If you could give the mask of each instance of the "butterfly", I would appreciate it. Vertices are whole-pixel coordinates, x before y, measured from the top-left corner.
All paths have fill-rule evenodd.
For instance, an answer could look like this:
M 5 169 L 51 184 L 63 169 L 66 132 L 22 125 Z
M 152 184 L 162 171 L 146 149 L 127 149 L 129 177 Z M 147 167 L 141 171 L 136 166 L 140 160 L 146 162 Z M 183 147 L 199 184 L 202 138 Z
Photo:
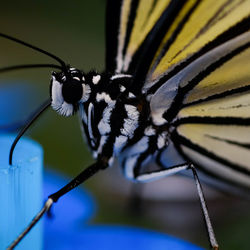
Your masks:
M 51 195 L 38 215 L 16 241 L 13 246 L 23 237 L 49 208 L 63 195 L 98 172 L 111 166 L 116 157 L 124 174 L 129 179 L 140 182 L 151 181 L 184 171 L 189 171 L 193 174 L 202 207 L 211 246 L 216 250 L 218 246 L 212 227 L 198 175 L 206 176 L 207 181 L 226 188 L 231 185 L 240 186 L 242 191 L 249 191 L 249 175 L 250 171 L 249 158 L 250 129 L 249 86 L 250 73 L 249 69 L 250 43 L 250 0 L 225 0 L 221 1 L 203 0 L 191 0 L 187 1 L 177 0 L 162 1 L 158 0 L 108 0 L 106 10 L 106 53 L 105 70 L 102 74 L 94 71 L 87 73 L 68 65 L 56 56 L 29 44 L 3 34 L 0 35 L 48 55 L 59 62 L 58 71 L 52 73 L 50 98 L 35 117 L 50 106 L 63 116 L 70 116 L 76 113 L 80 115 L 83 133 L 96 161 L 62 189 Z M 172 159 L 170 165 L 168 159 Z

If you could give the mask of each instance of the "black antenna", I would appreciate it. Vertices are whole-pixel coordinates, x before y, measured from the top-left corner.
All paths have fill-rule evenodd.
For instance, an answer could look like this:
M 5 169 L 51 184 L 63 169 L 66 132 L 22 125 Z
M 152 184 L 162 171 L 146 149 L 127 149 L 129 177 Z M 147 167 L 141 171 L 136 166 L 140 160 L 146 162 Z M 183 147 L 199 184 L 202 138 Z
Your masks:
M 92 176 L 96 174 L 99 170 L 104 169 L 104 166 L 102 162 L 96 162 L 85 169 L 75 178 L 69 183 L 55 193 L 49 196 L 43 207 L 37 214 L 28 226 L 12 243 L 7 249 L 8 250 L 12 250 L 24 237 L 35 225 L 51 207 L 55 201 L 56 202 L 57 202 L 59 198 L 82 183 L 88 179 Z
M 67 72 L 67 68 L 66 65 L 63 60 L 62 60 L 58 57 L 54 55 L 53 54 L 46 51 L 37 47 L 23 41 L 8 35 L 1 33 L 0 32 L 0 37 L 2 37 L 10 40 L 23 45 L 37 51 L 46 55 L 54 59 L 61 64 L 62 67 L 65 72 Z
M 16 65 L 0 68 L 0 73 L 8 72 L 8 71 L 24 69 L 37 68 L 54 68 L 58 69 L 63 70 L 63 68 L 61 66 L 53 64 L 25 64 L 21 65 Z
M 14 150 L 17 143 L 21 137 L 33 123 L 50 105 L 52 100 L 48 99 L 36 110 L 28 121 L 27 123 L 21 130 L 16 137 L 11 147 L 9 155 L 9 165 L 12 165 L 12 161 L 13 155 Z

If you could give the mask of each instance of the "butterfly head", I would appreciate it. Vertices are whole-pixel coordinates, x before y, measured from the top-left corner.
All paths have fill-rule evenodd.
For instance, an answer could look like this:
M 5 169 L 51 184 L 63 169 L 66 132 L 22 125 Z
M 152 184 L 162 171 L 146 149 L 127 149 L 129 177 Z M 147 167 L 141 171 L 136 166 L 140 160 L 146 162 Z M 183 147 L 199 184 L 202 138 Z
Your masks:
M 85 78 L 83 72 L 74 68 L 69 68 L 67 73 L 63 72 L 53 72 L 51 82 L 51 107 L 55 110 L 60 114 L 64 116 L 69 116 L 74 114 L 78 110 L 79 104 L 87 101 L 90 95 L 91 91 L 90 86 L 86 83 Z

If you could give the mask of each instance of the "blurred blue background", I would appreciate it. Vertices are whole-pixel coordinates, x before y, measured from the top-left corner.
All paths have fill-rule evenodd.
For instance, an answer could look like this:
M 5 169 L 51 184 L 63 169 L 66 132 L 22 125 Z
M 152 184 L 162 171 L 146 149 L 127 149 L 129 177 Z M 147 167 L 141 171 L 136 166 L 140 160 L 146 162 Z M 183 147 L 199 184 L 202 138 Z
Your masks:
M 134 185 L 123 178 L 119 168 L 115 167 L 98 174 L 86 183 L 85 187 L 90 190 L 98 204 L 98 210 L 96 216 L 92 219 L 91 224 L 99 223 L 133 225 L 155 230 L 173 235 L 207 248 L 208 242 L 195 187 L 193 181 L 182 177 L 172 177 L 158 182 L 141 185 Z M 59 1 L 38 0 L 34 1 L 15 1 L 3 2 L 1 6 L 1 32 L 11 35 L 28 42 L 61 57 L 65 62 L 85 71 L 95 69 L 101 72 L 104 68 L 104 32 L 105 0 L 78 1 L 71 2 L 63 0 Z M 29 129 L 28 135 L 39 142 L 44 147 L 45 155 L 45 164 L 53 167 L 54 171 L 59 171 L 70 177 L 74 177 L 93 161 L 83 140 L 81 134 L 78 117 L 65 118 L 58 115 L 50 109 Z M 219 193 L 210 188 L 204 188 L 207 195 L 208 205 L 215 231 L 222 249 L 249 249 L 250 241 L 249 235 L 250 227 L 250 202 L 243 199 Z M 28 86 L 31 91 L 23 89 L 26 93 L 24 101 L 31 100 L 26 107 L 27 117 L 31 111 L 36 109 L 45 99 L 49 97 L 50 69 L 30 69 L 4 73 L 0 74 L 0 92 L 2 87 L 12 83 Z M 56 63 L 52 59 L 10 41 L 0 38 L 0 49 L 1 53 L 0 68 L 12 65 L 30 63 Z M 133 190 L 141 190 L 138 195 L 142 198 L 141 206 L 131 212 L 131 194 Z M 23 106 L 17 105 L 13 108 L 22 118 L 26 118 Z M 8 102 L 15 101 L 16 92 Z M 2 108 L 9 109 L 8 105 Z

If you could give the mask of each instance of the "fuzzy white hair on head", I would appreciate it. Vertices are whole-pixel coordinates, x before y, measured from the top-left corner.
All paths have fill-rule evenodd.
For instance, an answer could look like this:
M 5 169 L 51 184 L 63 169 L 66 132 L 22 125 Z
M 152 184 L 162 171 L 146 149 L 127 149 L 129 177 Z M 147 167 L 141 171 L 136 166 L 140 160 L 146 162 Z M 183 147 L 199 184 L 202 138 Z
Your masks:
M 74 105 L 77 105 L 77 103 L 73 104 L 65 101 L 63 96 L 62 91 L 63 84 L 62 84 L 56 80 L 57 79 L 53 76 L 52 77 L 51 100 L 51 104 L 52 108 L 58 112 L 60 114 L 64 116 L 68 116 L 73 115 L 74 111 Z M 82 96 L 80 100 L 77 102 L 81 103 L 86 102 L 89 98 L 91 91 L 91 90 L 90 86 L 86 84 L 82 84 Z M 77 80 L 80 80 L 78 77 Z
M 81 97 L 80 102 L 86 102 L 88 99 L 90 95 L 91 91 L 91 89 L 89 85 L 87 84 L 82 84 L 83 91 L 82 98 Z
M 64 100 L 62 93 L 62 84 L 56 80 L 54 76 L 52 76 L 52 80 L 51 99 L 52 99 L 51 104 L 52 108 L 58 112 L 60 114 L 64 116 L 69 116 L 73 114 L 74 110 L 73 105 L 66 102 Z
M 52 100 L 51 105 L 54 110 L 58 110 L 61 106 L 64 101 L 62 94 L 62 84 L 56 80 L 54 76 L 52 76 L 52 81 L 51 98 Z
M 69 116 L 73 114 L 74 110 L 73 105 L 68 103 L 64 101 L 61 107 L 58 111 L 61 115 L 65 116 Z
M 60 115 L 65 116 L 69 116 L 73 115 L 74 111 L 74 109 L 73 105 L 68 103 L 65 100 L 60 107 L 57 107 L 57 109 L 54 108 Z

